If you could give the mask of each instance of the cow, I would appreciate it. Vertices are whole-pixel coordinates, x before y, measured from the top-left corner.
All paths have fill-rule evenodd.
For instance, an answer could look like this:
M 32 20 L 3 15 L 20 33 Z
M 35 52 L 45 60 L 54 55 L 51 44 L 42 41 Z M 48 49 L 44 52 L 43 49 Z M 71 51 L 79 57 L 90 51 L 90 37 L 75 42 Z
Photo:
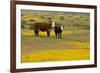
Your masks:
M 64 28 L 64 26 L 60 24 L 55 24 L 54 30 L 55 34 L 56 37 L 61 38 L 62 38 L 62 32 Z
M 51 28 L 52 30 L 55 26 L 55 22 L 51 21 L 47 22 L 36 22 L 34 25 L 34 30 L 35 36 L 39 36 L 39 31 L 46 32 L 47 32 L 47 35 L 49 38 L 50 34 Z

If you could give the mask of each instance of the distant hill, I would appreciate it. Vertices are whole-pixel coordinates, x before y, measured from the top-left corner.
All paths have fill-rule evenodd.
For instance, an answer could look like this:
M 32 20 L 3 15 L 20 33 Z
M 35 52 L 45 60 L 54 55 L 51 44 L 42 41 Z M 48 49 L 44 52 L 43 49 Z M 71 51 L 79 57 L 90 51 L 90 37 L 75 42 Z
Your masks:
M 31 16 L 38 15 L 45 15 L 49 16 L 62 15 L 78 15 L 85 16 L 83 15 L 88 16 L 91 14 L 87 13 L 77 12 L 68 12 L 56 11 L 44 11 L 40 10 L 42 11 L 38 10 L 22 10 L 22 14 L 29 15 L 33 15 Z

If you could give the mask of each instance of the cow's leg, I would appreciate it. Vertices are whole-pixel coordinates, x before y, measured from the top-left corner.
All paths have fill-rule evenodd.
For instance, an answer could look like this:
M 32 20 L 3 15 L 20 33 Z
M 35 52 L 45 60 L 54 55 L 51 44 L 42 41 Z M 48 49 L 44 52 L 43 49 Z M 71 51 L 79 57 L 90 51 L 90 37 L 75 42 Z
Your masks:
M 50 30 L 47 30 L 47 35 L 49 38 L 50 34 Z
M 39 31 L 37 31 L 37 36 L 39 36 Z
M 40 30 L 36 29 L 34 31 L 35 36 L 38 36 L 39 35 L 39 31 Z

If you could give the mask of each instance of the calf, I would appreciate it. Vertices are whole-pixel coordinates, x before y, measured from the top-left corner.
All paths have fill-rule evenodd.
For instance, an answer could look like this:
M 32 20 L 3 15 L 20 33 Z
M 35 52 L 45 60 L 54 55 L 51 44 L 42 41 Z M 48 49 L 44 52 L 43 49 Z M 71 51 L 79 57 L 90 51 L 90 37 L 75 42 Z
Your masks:
M 54 28 L 55 33 L 56 37 L 61 38 L 62 38 L 62 33 L 64 26 L 59 24 L 56 24 Z

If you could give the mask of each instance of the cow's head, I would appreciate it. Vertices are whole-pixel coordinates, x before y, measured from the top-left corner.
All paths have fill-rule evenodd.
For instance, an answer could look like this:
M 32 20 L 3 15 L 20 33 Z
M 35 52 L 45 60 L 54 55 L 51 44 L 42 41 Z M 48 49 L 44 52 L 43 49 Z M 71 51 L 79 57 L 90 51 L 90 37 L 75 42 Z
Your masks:
M 62 29 L 60 30 L 64 30 L 64 26 L 62 24 L 60 28 Z
M 52 23 L 51 27 L 54 28 L 55 26 L 55 22 L 52 21 Z

